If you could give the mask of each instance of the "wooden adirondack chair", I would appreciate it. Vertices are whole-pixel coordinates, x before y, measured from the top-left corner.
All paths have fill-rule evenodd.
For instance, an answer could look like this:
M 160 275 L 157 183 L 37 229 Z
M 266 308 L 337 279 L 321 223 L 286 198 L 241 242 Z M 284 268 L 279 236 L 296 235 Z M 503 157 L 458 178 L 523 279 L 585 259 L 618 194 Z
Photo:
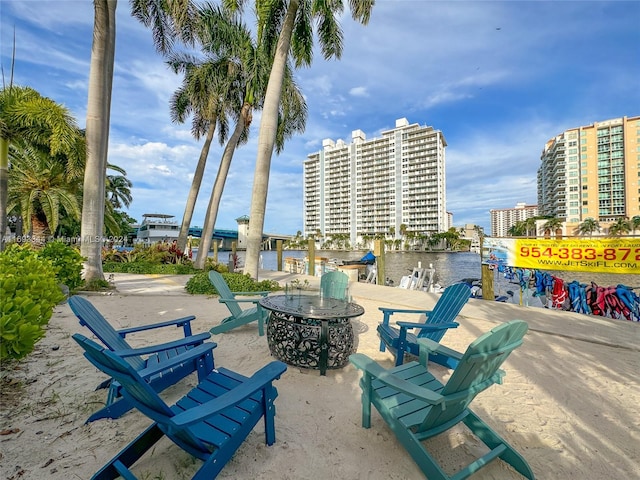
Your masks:
M 427 478 L 431 480 L 465 479 L 493 460 L 499 457 L 526 478 L 533 480 L 534 474 L 524 458 L 472 411 L 468 407 L 476 395 L 495 383 L 502 383 L 504 372 L 498 369 L 513 350 L 521 344 L 528 327 L 526 321 L 514 320 L 494 328 L 471 343 L 463 356 L 426 338 L 418 340 L 421 347 L 419 362 L 412 362 L 386 370 L 363 354 L 352 354 L 349 361 L 364 372 L 360 384 L 362 391 L 362 426 L 370 429 L 371 403 L 375 407 Z M 450 477 L 442 469 L 426 448 L 423 441 L 445 432 L 461 422 L 491 450 Z M 459 364 L 444 386 L 428 371 L 428 355 L 437 351 L 442 351 L 459 359 Z
M 115 352 L 111 352 L 79 334 L 74 334 L 73 338 L 85 351 L 85 357 L 100 370 L 113 377 L 122 385 L 125 398 L 145 415 L 154 421 L 149 427 L 96 473 L 92 478 L 96 480 L 115 479 L 121 476 L 128 480 L 137 478 L 130 469 L 147 451 L 157 449 L 153 446 L 165 435 L 178 446 L 204 463 L 192 478 L 196 480 L 210 480 L 216 477 L 259 421 L 264 418 L 266 445 L 272 445 L 275 441 L 275 399 L 278 393 L 272 383 L 286 371 L 286 365 L 278 361 L 271 362 L 249 378 L 223 368 L 218 368 L 199 381 L 198 385 L 170 408 L 159 395 L 144 379 L 140 374 L 151 375 L 158 372 L 158 366 L 152 366 L 142 372 L 138 372 Z M 184 353 L 172 359 L 178 363 Z
M 88 300 L 79 296 L 72 296 L 68 301 L 70 308 L 78 318 L 81 325 L 86 327 L 109 349 L 117 352 L 135 369 L 141 372 L 152 366 L 157 366 L 160 370 L 152 376 L 143 376 L 155 390 L 162 391 L 192 373 L 197 371 L 199 380 L 205 377 L 214 369 L 213 349 L 218 345 L 213 342 L 204 342 L 211 337 L 209 333 L 193 335 L 190 323 L 196 317 L 190 316 L 154 324 L 116 330 Z M 98 388 L 109 388 L 105 407 L 88 417 L 87 423 L 102 418 L 117 418 L 134 407 L 122 397 L 120 383 L 110 380 L 102 383 Z M 184 338 L 171 342 L 133 349 L 125 339 L 126 335 L 152 330 L 166 327 L 183 327 Z M 185 353 L 183 363 L 169 367 L 167 362 L 177 355 Z
M 244 292 L 232 292 L 223 277 L 219 272 L 213 270 L 209 272 L 209 279 L 219 294 L 220 295 L 219 302 L 226 305 L 231 315 L 222 320 L 219 325 L 210 329 L 211 334 L 217 334 L 225 332 L 242 325 L 256 321 L 258 322 L 258 329 L 260 337 L 264 335 L 264 323 L 269 313 L 260 307 L 259 302 L 260 298 L 253 298 L 239 299 L 238 296 L 256 296 L 263 297 L 269 294 L 269 291 Z M 254 307 L 248 308 L 243 310 L 240 306 L 241 303 L 253 303 Z
M 332 271 L 326 273 L 321 276 L 320 287 L 322 294 L 326 298 L 333 298 L 341 300 L 346 300 L 348 290 L 349 278 L 345 273 L 338 271 Z
M 417 340 L 421 338 L 428 338 L 436 342 L 440 341 L 449 328 L 455 328 L 459 325 L 454 321 L 471 296 L 471 288 L 466 283 L 457 283 L 446 288 L 432 310 L 413 310 L 386 308 L 380 307 L 379 310 L 384 314 L 382 323 L 378 325 L 377 330 L 380 340 L 380 351 L 384 351 L 388 348 L 396 359 L 396 367 L 404 362 L 404 356 L 406 352 L 416 355 L 420 354 Z M 397 322 L 399 329 L 390 325 L 390 318 L 394 313 L 426 315 L 425 321 L 420 323 L 404 322 Z M 431 356 L 430 360 L 449 368 L 454 368 L 457 364 L 456 359 L 438 353 Z M 417 335 L 407 331 L 410 329 L 419 329 Z

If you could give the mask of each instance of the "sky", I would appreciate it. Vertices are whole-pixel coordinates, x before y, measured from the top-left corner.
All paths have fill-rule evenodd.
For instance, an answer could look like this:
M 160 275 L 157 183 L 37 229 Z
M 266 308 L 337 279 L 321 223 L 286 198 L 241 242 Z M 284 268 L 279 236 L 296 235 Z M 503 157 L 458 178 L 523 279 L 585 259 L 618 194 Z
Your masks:
M 378 0 L 366 27 L 352 20 L 348 11 L 340 18 L 345 40 L 341 60 L 325 60 L 316 48 L 312 66 L 295 71 L 295 78 L 307 101 L 308 115 L 305 132 L 289 139 L 280 155 L 273 155 L 264 232 L 290 235 L 303 230 L 303 163 L 309 154 L 320 151 L 323 139 L 350 141 L 352 130 L 364 130 L 367 139 L 377 138 L 400 118 L 441 131 L 447 141 L 446 156 L 447 211 L 452 212 L 454 225 L 476 224 L 490 233 L 490 209 L 514 208 L 517 203 L 537 204 L 536 176 L 545 142 L 570 128 L 640 113 L 640 1 L 407 1 Z M 116 49 L 108 162 L 124 168 L 133 184 L 133 201 L 127 213 L 139 222 L 145 213 L 171 214 L 181 223 L 193 173 L 203 143 L 190 136 L 191 123 L 172 124 L 168 101 L 183 79 L 168 69 L 162 56 L 154 50 L 150 31 L 130 16 L 129 1 L 118 1 Z M 9 83 L 15 31 L 14 84 L 32 87 L 40 93 L 66 106 L 84 129 L 93 24 L 93 2 L 89 0 L 0 0 L 0 56 L 4 85 Z M 236 152 L 228 176 L 216 224 L 218 229 L 237 229 L 236 218 L 250 213 L 260 114 L 255 111 L 249 141 Z M 215 142 L 211 150 L 192 225 L 202 226 L 223 147 Z

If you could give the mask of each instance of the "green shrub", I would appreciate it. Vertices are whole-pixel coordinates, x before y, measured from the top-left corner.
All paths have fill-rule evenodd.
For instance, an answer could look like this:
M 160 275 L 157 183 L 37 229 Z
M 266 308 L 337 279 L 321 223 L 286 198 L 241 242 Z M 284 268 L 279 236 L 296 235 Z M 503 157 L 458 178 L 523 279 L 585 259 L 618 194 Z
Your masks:
M 122 262 L 107 261 L 103 263 L 103 271 L 111 273 L 151 274 L 167 274 L 174 275 L 191 274 L 198 271 L 190 264 L 179 263 L 177 264 L 169 264 L 153 263 L 150 261 L 144 261 L 136 260 L 136 261 L 120 263 Z
M 281 289 L 280 285 L 276 282 L 271 280 L 265 280 L 257 282 L 251 278 L 248 274 L 234 273 L 221 273 L 232 292 L 247 292 L 272 291 Z M 189 279 L 185 287 L 186 291 L 191 294 L 197 294 L 218 295 L 218 293 L 209 280 L 208 276 L 208 272 L 199 272 Z
M 185 286 L 186 291 L 191 294 L 198 294 L 213 295 L 217 293 L 213 286 L 209 280 L 208 276 L 208 272 L 199 272 L 192 276 L 187 282 Z
M 56 275 L 59 282 L 67 286 L 72 291 L 78 288 L 84 282 L 81 275 L 83 267 L 83 258 L 80 254 L 77 249 L 62 242 L 57 241 L 48 243 L 45 246 L 39 253 L 40 256 L 50 260 L 56 270 Z
M 11 244 L 0 255 L 0 324 L 0 362 L 9 358 L 20 359 L 32 352 L 35 345 L 45 334 L 44 327 L 50 319 L 55 305 L 64 299 L 56 277 L 56 269 L 48 259 L 41 257 L 27 245 L 23 246 Z

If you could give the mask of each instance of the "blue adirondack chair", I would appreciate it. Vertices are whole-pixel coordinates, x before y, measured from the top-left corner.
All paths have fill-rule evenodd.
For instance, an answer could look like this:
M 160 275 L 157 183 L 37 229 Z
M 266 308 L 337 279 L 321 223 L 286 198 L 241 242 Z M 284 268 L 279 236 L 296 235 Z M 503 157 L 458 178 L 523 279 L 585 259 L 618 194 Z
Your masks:
M 465 283 L 457 283 L 447 287 L 432 310 L 414 310 L 387 308 L 380 307 L 379 310 L 384 314 L 382 323 L 378 325 L 377 330 L 380 340 L 380 351 L 384 351 L 388 348 L 396 359 L 396 367 L 404 362 L 404 357 L 406 352 L 416 355 L 420 354 L 417 340 L 421 338 L 428 338 L 436 342 L 440 341 L 449 328 L 455 328 L 459 325 L 454 321 L 471 296 L 471 288 Z M 425 321 L 420 323 L 406 322 L 397 322 L 398 328 L 390 325 L 390 317 L 397 313 L 426 315 Z M 440 353 L 431 355 L 430 360 L 449 368 L 455 368 L 457 361 L 449 356 Z M 409 333 L 409 329 L 419 329 L 417 334 Z
M 524 458 L 472 411 L 468 408 L 475 396 L 495 383 L 501 383 L 505 373 L 499 368 L 514 349 L 521 345 L 528 327 L 526 321 L 514 320 L 494 328 L 471 343 L 463 355 L 427 339 L 418 340 L 421 347 L 419 360 L 386 370 L 363 354 L 350 355 L 350 362 L 364 372 L 360 384 L 362 391 L 362 426 L 370 429 L 371 403 L 375 407 L 427 478 L 431 480 L 465 479 L 493 460 L 500 458 L 526 478 L 533 480 L 534 474 Z M 449 477 L 429 453 L 423 441 L 445 432 L 462 421 L 489 449 L 487 453 Z M 455 356 L 459 359 L 458 365 L 444 386 L 428 370 L 428 355 L 439 351 Z
M 259 302 L 260 298 L 247 298 L 241 299 L 237 296 L 254 296 L 263 297 L 269 294 L 269 291 L 244 292 L 232 292 L 223 277 L 219 272 L 213 270 L 209 272 L 209 279 L 219 294 L 219 302 L 226 305 L 231 315 L 223 319 L 220 324 L 210 329 L 211 334 L 219 334 L 240 326 L 256 321 L 258 322 L 258 329 L 260 337 L 264 335 L 264 323 L 269 313 L 260 307 Z M 254 307 L 243 309 L 240 306 L 241 303 L 253 303 Z
M 322 294 L 325 298 L 333 298 L 346 301 L 347 297 L 349 278 L 345 273 L 338 271 L 332 271 L 326 273 L 321 276 L 320 287 Z
M 218 345 L 213 342 L 204 342 L 211 337 L 209 333 L 193 335 L 190 323 L 196 317 L 190 316 L 154 324 L 116 330 L 88 300 L 79 296 L 72 296 L 68 301 L 70 308 L 78 318 L 81 325 L 86 327 L 109 349 L 117 352 L 135 369 L 141 372 L 152 366 L 156 366 L 160 369 L 156 374 L 143 376 L 155 390 L 162 391 L 192 373 L 197 371 L 199 380 L 205 377 L 214 369 L 213 349 Z M 102 383 L 98 388 L 108 388 L 106 405 L 88 418 L 87 423 L 103 418 L 117 418 L 134 407 L 122 397 L 120 384 L 110 379 Z M 184 337 L 175 341 L 133 349 L 125 339 L 127 335 L 165 327 L 183 327 Z M 182 364 L 168 366 L 168 361 L 179 354 L 184 354 Z
M 264 418 L 266 445 L 272 445 L 275 441 L 275 399 L 278 393 L 272 383 L 286 371 L 286 365 L 278 361 L 271 362 L 249 378 L 223 368 L 218 368 L 199 381 L 198 385 L 172 406 L 168 406 L 160 396 L 144 379 L 140 373 L 148 375 L 159 373 L 158 366 L 152 366 L 139 373 L 116 353 L 103 348 L 80 334 L 74 334 L 73 338 L 85 351 L 85 357 L 100 370 L 116 379 L 122 385 L 125 398 L 141 412 L 154 421 L 149 427 L 96 473 L 92 478 L 96 480 L 116 479 L 121 476 L 128 480 L 137 478 L 130 469 L 145 453 L 154 448 L 155 444 L 165 435 L 178 446 L 204 463 L 192 478 L 196 480 L 210 480 L 216 477 L 259 421 Z M 184 353 L 172 359 L 177 365 Z

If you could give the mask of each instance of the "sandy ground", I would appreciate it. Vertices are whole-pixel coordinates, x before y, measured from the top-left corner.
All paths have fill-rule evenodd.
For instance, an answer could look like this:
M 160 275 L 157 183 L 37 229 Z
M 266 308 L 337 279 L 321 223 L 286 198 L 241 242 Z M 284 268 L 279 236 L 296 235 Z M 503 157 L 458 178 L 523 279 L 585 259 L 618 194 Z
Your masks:
M 499 323 L 518 318 L 528 321 L 530 328 L 523 345 L 503 364 L 507 374 L 503 385 L 495 385 L 475 399 L 472 409 L 523 454 L 539 479 L 640 479 L 640 382 L 640 324 L 564 312 L 471 300 L 459 316 L 460 327 L 447 333 L 442 343 L 458 350 Z M 31 356 L 3 371 L 0 419 L 0 479 L 88 479 L 151 422 L 135 410 L 116 420 L 101 420 L 85 425 L 86 417 L 104 403 L 106 390 L 93 391 L 107 377 L 88 363 L 71 337 L 76 331 L 89 336 L 65 303 L 56 307 L 45 336 Z M 350 365 L 321 377 L 318 371 L 291 367 L 275 384 L 278 390 L 275 445 L 266 448 L 260 423 L 220 474 L 219 478 L 248 479 L 416 479 L 424 477 L 375 410 L 370 430 L 361 428 L 359 372 Z M 187 295 L 182 288 L 186 277 L 155 277 L 140 275 L 115 275 L 116 293 L 87 297 L 116 328 L 152 323 L 190 314 L 197 315 L 193 325 L 195 332 L 207 331 L 228 313 L 215 298 Z M 393 366 L 391 354 L 380 352 L 375 327 L 382 317 L 377 307 L 431 308 L 437 299 L 436 295 L 357 283 L 350 288 L 355 300 L 365 308 L 365 314 L 352 322 L 358 337 L 358 349 L 387 367 Z M 249 376 L 271 360 L 266 337 L 259 337 L 255 323 L 212 338 L 219 344 L 214 351 L 216 364 Z M 201 464 L 165 438 L 133 470 L 140 479 L 188 479 Z M 426 442 L 448 472 L 452 472 L 484 448 L 461 426 Z M 505 464 L 497 460 L 472 478 L 505 480 L 522 478 Z M 136 347 L 176 338 L 180 331 L 171 329 L 129 339 Z M 178 398 L 197 382 L 194 374 L 163 393 L 168 402 Z M 283 282 L 296 276 L 272 272 L 263 274 Z M 435 373 L 445 379 L 449 372 L 436 365 Z

